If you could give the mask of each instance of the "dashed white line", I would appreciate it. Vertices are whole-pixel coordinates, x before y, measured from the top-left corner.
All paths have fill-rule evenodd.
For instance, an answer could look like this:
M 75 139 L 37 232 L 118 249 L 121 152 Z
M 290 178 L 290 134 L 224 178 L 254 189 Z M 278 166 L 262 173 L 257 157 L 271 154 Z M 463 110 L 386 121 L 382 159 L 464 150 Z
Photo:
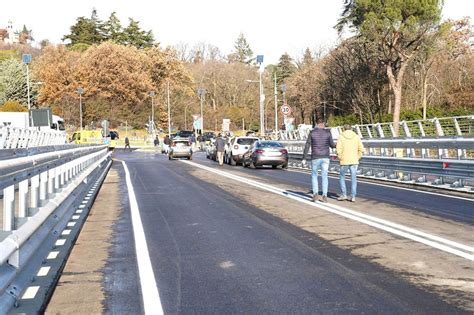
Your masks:
M 139 210 L 132 183 L 130 178 L 130 174 L 126 163 L 122 161 L 126 177 L 126 182 L 128 191 L 134 236 L 135 242 L 136 254 L 138 265 L 144 309 L 145 314 L 163 314 L 163 310 L 150 258 L 145 235 Z
M 56 239 L 55 246 L 63 246 L 65 244 L 66 240 L 67 239 L 58 239 L 57 241 Z
M 41 286 L 29 286 L 23 295 L 22 298 L 23 300 L 28 299 L 34 299 L 40 287 Z
M 38 272 L 37 275 L 39 277 L 47 276 L 51 268 L 52 267 L 41 267 Z
M 56 259 L 59 254 L 59 251 L 52 251 L 48 254 L 47 259 Z

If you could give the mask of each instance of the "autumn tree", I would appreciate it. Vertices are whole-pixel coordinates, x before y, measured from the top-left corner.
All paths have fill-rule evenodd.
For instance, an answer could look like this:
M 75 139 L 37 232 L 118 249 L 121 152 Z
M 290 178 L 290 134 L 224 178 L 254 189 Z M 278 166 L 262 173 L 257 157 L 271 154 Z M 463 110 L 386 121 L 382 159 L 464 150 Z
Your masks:
M 340 32 L 347 26 L 352 27 L 360 35 L 377 46 L 379 57 L 386 69 L 386 73 L 394 96 L 393 123 L 396 135 L 399 135 L 399 124 L 402 99 L 403 78 L 409 63 L 416 55 L 426 39 L 429 33 L 435 30 L 439 24 L 441 14 L 442 0 L 427 1 L 421 0 L 409 0 L 405 1 L 391 0 L 346 0 L 345 6 L 337 27 Z

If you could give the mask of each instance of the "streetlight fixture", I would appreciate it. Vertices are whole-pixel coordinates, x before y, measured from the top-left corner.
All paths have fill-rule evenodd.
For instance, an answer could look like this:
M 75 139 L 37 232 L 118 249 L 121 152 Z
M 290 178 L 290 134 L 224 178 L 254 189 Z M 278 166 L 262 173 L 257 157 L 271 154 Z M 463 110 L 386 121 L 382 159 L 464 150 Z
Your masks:
M 83 116 L 82 111 L 82 94 L 84 93 L 84 89 L 81 87 L 80 86 L 77 90 L 78 95 L 79 93 L 80 101 L 80 131 L 84 130 L 83 129 L 83 125 L 82 116 Z
M 154 98 L 156 94 L 155 91 L 151 91 L 150 90 L 149 95 L 151 98 L 152 102 L 151 107 L 152 105 L 151 123 L 150 121 L 151 127 L 152 136 L 154 137 L 155 133 L 155 129 L 154 114 Z
M 203 99 L 205 96 L 206 90 L 203 88 L 199 88 L 198 91 L 197 91 L 200 98 L 200 108 L 201 114 L 200 112 L 201 120 L 201 126 L 200 124 L 201 130 L 201 136 L 203 136 L 204 129 L 203 122 L 204 121 L 203 116 Z

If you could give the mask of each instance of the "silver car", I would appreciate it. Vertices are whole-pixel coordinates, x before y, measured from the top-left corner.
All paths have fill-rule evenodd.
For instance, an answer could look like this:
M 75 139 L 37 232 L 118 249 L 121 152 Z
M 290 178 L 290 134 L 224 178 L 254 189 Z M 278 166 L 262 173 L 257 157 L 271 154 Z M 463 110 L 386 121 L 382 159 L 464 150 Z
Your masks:
M 176 158 L 182 157 L 186 157 L 188 160 L 192 160 L 192 148 L 190 139 L 186 138 L 172 138 L 168 154 L 169 160 Z

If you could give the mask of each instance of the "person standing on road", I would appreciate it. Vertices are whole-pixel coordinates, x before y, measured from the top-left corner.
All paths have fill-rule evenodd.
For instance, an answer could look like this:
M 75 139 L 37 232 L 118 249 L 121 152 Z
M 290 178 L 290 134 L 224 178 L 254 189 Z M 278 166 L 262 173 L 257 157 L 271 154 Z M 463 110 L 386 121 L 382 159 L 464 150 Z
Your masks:
M 165 135 L 167 136 L 165 136 L 163 141 L 164 145 L 163 148 L 164 146 L 164 152 L 167 154 L 169 150 L 170 140 L 170 138 L 168 134 Z
M 215 143 L 217 155 L 217 158 L 220 166 L 224 165 L 223 164 L 223 160 L 225 148 L 225 141 L 222 137 L 220 133 L 216 139 Z
M 125 138 L 125 146 L 124 151 L 128 150 L 126 149 L 128 148 L 131 152 L 131 149 L 129 139 L 127 135 Z
M 348 170 L 350 170 L 351 180 L 351 196 L 350 200 L 354 202 L 356 201 L 357 183 L 357 171 L 358 165 L 363 153 L 364 148 L 360 138 L 352 129 L 350 125 L 347 124 L 343 126 L 344 131 L 338 139 L 336 149 L 338 157 L 340 161 L 340 170 L 339 181 L 341 190 L 341 194 L 338 198 L 338 201 L 347 200 L 347 196 L 345 180 L 345 175 Z
M 306 159 L 310 146 L 311 148 L 311 157 L 312 179 L 312 184 L 313 200 L 314 202 L 318 200 L 322 202 L 327 202 L 328 184 L 328 173 L 330 158 L 330 148 L 336 148 L 330 130 L 326 128 L 323 120 L 318 118 L 317 125 L 308 135 L 303 155 L 303 164 L 306 164 Z M 318 169 L 321 169 L 322 187 L 322 196 L 319 198 L 318 173 Z
M 154 143 L 155 151 L 158 150 L 158 147 L 160 143 L 158 135 L 157 134 L 154 140 Z

